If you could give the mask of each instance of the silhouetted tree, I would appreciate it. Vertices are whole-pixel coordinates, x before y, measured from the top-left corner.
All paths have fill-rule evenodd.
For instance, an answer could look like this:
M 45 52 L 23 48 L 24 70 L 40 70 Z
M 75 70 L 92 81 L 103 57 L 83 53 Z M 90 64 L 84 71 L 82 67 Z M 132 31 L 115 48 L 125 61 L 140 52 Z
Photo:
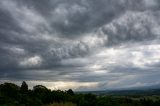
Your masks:
M 20 88 L 20 87 L 12 83 L 5 83 L 1 85 L 1 89 L 0 90 L 1 94 L 12 98 L 12 97 L 15 98 L 16 98 L 19 92 Z
M 37 98 L 38 98 L 44 103 L 49 103 L 53 101 L 50 100 L 51 90 L 46 88 L 45 86 L 41 85 L 37 85 L 33 87 L 34 96 Z
M 68 93 L 66 94 L 73 95 L 74 95 L 74 91 L 73 93 L 72 89 L 70 89 L 66 91 Z
M 23 81 L 20 89 L 22 93 L 26 93 L 28 90 L 28 86 L 26 82 L 24 81 Z

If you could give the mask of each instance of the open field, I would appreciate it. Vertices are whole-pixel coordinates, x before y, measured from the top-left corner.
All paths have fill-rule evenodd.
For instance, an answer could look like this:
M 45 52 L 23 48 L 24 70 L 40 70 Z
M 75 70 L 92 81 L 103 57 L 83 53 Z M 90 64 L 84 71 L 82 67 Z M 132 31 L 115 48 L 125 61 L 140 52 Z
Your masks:
M 70 102 L 67 103 L 52 103 L 44 106 L 78 106 Z

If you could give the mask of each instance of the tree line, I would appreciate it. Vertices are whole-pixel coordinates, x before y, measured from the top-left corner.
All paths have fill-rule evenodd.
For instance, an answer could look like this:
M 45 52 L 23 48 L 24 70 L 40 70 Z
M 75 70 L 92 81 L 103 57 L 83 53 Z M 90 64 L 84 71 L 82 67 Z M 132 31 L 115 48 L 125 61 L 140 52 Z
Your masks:
M 0 106 L 47 106 L 47 104 L 58 103 L 72 103 L 76 105 L 77 106 L 160 106 L 160 100 L 156 100 L 156 101 L 149 99 L 147 99 L 143 98 L 138 100 L 134 100 L 130 98 L 126 97 L 122 97 L 106 96 L 98 96 L 90 93 L 82 94 L 73 92 L 72 88 L 66 91 L 58 90 L 51 90 L 42 85 L 38 85 L 34 86 L 32 90 L 28 89 L 28 86 L 26 82 L 24 80 L 21 85 L 22 86 L 19 86 L 15 84 L 6 82 L 7 83 L 0 84 Z

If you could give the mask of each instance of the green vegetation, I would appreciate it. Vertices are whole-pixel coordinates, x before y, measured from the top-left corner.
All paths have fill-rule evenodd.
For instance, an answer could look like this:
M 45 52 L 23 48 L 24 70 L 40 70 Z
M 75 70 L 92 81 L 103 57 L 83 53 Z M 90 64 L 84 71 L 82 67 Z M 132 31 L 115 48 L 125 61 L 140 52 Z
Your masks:
M 66 91 L 56 90 L 51 90 L 42 85 L 37 85 L 33 87 L 33 90 L 29 90 L 28 87 L 28 86 L 25 81 L 23 81 L 21 86 L 18 86 L 12 83 L 5 83 L 0 85 L 0 106 L 160 106 L 160 96 L 156 95 L 138 95 L 121 95 L 117 96 L 113 95 L 97 95 L 89 93 L 81 94 L 83 93 L 75 93 L 70 89 Z
M 68 103 L 54 103 L 47 105 L 44 106 L 76 106 L 76 105 L 70 102 L 66 102 Z

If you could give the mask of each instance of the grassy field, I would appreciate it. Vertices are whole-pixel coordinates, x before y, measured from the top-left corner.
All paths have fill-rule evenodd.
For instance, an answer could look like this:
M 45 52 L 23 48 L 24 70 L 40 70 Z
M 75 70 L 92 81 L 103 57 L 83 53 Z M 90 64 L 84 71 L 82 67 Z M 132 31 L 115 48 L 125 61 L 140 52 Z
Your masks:
M 66 102 L 68 103 L 54 103 L 47 105 L 44 106 L 78 106 L 70 102 Z

